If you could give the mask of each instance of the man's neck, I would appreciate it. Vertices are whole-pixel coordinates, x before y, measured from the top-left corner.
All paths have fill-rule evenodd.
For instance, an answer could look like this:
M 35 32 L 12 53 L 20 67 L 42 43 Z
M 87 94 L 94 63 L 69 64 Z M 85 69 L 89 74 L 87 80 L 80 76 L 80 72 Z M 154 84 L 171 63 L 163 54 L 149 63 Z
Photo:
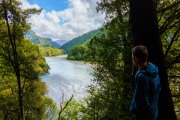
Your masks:
M 147 61 L 143 63 L 138 65 L 138 69 L 142 69 L 141 68 L 148 65 L 148 62 Z

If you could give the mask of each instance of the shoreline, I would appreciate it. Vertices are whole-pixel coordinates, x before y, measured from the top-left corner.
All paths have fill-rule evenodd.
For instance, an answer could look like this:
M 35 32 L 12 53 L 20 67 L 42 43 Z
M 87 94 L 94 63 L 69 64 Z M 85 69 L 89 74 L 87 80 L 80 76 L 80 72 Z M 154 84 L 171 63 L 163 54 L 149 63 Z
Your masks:
M 92 65 L 84 61 L 81 61 L 69 60 L 67 58 L 68 55 L 67 54 L 65 55 L 54 56 L 48 57 L 43 57 L 46 58 L 50 58 L 51 59 L 64 61 L 71 62 L 79 64 L 84 64 L 90 66 Z

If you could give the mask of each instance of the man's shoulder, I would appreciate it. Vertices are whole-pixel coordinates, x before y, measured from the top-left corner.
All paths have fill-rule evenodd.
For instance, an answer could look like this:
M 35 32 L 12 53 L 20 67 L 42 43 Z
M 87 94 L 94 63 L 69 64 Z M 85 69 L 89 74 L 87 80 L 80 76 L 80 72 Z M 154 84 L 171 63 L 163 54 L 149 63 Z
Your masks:
M 146 76 L 141 72 L 137 72 L 136 77 L 135 75 L 136 83 L 144 83 L 146 80 Z
M 142 73 L 144 72 L 140 70 L 136 73 L 135 78 L 140 79 L 145 77 L 144 73 Z

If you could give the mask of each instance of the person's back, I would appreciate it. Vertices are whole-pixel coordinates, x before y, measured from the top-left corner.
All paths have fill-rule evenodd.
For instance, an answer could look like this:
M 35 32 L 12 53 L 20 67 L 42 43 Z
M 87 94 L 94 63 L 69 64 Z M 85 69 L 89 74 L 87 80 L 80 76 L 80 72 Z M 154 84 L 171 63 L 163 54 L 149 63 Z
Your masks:
M 134 62 L 136 62 L 135 64 L 139 69 L 135 76 L 136 81 L 135 88 L 134 96 L 130 107 L 130 111 L 134 114 L 137 120 L 156 120 L 158 115 L 158 101 L 160 89 L 160 79 L 158 73 L 158 69 L 155 65 L 151 63 L 143 62 L 143 64 L 139 64 L 143 61 L 140 61 L 139 63 L 135 60 Z

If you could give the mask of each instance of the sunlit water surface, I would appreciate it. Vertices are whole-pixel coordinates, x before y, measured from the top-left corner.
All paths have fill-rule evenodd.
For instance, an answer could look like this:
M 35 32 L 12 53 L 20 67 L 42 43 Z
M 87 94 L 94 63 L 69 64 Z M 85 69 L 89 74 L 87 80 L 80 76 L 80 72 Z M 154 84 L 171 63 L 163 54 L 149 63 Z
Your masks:
M 64 93 L 64 98 L 65 100 L 69 99 L 73 94 L 74 99 L 79 100 L 87 96 L 86 89 L 86 87 L 92 83 L 91 79 L 93 79 L 93 77 L 91 74 L 93 70 L 92 69 L 89 64 L 85 64 L 82 62 L 78 62 L 70 61 L 66 60 L 67 55 L 62 55 L 64 56 L 50 57 L 46 57 L 46 60 L 51 69 L 50 69 L 48 74 L 41 76 L 42 81 L 46 83 L 48 91 L 48 93 L 47 95 L 55 101 L 57 105 L 58 108 L 59 106 L 59 105 L 62 100 L 62 97 Z

